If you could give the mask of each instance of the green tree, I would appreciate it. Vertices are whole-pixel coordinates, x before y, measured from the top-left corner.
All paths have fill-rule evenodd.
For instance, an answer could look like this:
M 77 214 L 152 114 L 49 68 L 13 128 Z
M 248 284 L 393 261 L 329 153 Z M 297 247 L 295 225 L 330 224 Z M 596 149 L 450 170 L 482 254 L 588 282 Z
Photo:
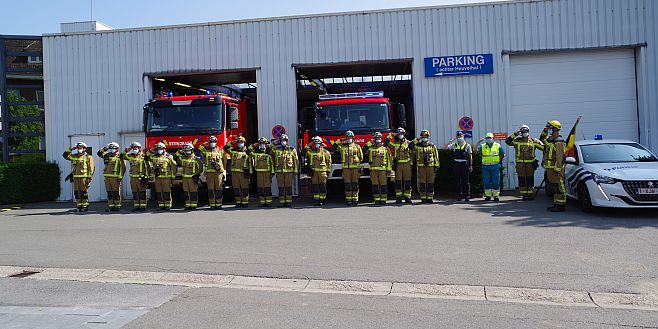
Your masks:
M 40 150 L 40 137 L 11 137 L 9 140 L 9 148 L 12 150 L 17 150 L 21 151 L 28 150 Z M 39 132 L 43 131 L 43 122 L 39 121 L 19 122 L 10 122 L 6 117 L 5 128 L 8 124 L 10 133 L 26 133 Z M 37 105 L 13 105 L 9 107 L 9 113 L 10 117 L 26 117 L 39 116 L 41 115 L 41 111 Z M 28 100 L 23 97 L 21 97 L 13 91 L 8 91 L 8 102 L 25 102 Z

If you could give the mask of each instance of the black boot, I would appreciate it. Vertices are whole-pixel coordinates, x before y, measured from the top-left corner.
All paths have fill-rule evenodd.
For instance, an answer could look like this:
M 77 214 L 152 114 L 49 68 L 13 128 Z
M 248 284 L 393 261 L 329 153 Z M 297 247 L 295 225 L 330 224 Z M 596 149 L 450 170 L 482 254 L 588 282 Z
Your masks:
M 412 200 L 410 198 L 406 197 L 407 198 L 404 198 L 405 203 L 408 204 L 412 204 Z
M 402 203 L 402 199 L 401 197 L 397 197 L 395 202 L 396 204 L 400 204 Z

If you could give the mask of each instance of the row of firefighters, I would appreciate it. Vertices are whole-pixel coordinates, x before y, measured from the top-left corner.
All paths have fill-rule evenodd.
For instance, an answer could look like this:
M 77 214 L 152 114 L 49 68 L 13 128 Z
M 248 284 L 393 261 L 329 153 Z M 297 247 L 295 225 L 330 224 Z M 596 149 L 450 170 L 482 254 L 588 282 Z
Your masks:
M 121 185 L 125 171 L 129 170 L 130 181 L 135 211 L 144 211 L 147 206 L 147 189 L 149 180 L 153 177 L 159 210 L 170 210 L 172 205 L 171 186 L 177 172 L 177 159 L 182 167 L 182 183 L 186 209 L 193 210 L 198 206 L 198 186 L 201 174 L 205 171 L 210 209 L 222 209 L 225 170 L 230 170 L 237 207 L 248 208 L 250 179 L 255 176 L 261 207 L 272 207 L 272 176 L 277 178 L 280 206 L 291 207 L 295 177 L 299 172 L 299 159 L 296 149 L 289 144 L 288 137 L 284 135 L 273 143 L 262 137 L 254 144 L 247 146 L 244 137 L 239 137 L 223 148 L 217 146 L 217 138 L 213 136 L 196 151 L 191 143 L 174 155 L 167 153 L 165 144 L 159 142 L 153 150 L 144 151 L 137 141 L 121 152 L 118 143 L 112 142 L 96 153 L 104 162 L 103 174 L 108 200 L 108 211 L 118 211 L 121 207 Z M 418 191 L 422 203 L 433 203 L 434 183 L 440 164 L 437 146 L 430 141 L 430 131 L 422 130 L 419 137 L 408 141 L 404 127 L 399 129 L 385 138 L 377 131 L 372 139 L 362 147 L 355 143 L 353 131 L 346 132 L 345 136 L 328 145 L 319 137 L 314 137 L 302 151 L 308 160 L 308 170 L 316 206 L 322 206 L 327 196 L 327 180 L 333 163 L 328 147 L 340 153 L 346 202 L 350 206 L 358 205 L 359 197 L 359 179 L 363 162 L 368 162 L 375 204 L 385 204 L 388 196 L 387 178 L 394 170 L 396 203 L 412 203 L 412 170 L 416 170 Z M 530 136 L 530 129 L 526 124 L 506 138 L 506 144 L 514 147 L 520 193 L 523 200 L 532 200 L 534 193 L 534 174 L 539 164 L 535 157 L 536 150 L 544 150 L 543 165 L 547 173 L 547 182 L 555 193 L 553 206 L 547 209 L 551 211 L 564 211 L 566 201 L 563 164 L 566 144 L 560 134 L 561 124 L 554 120 L 547 123 L 538 140 Z M 499 201 L 501 163 L 505 155 L 505 151 L 490 132 L 473 146 L 466 142 L 463 133 L 459 132 L 443 148 L 452 150 L 455 186 L 458 201 L 468 202 L 470 198 L 469 176 L 473 169 L 473 152 L 482 156 L 482 172 L 485 200 Z M 88 211 L 88 191 L 94 172 L 94 158 L 86 152 L 87 145 L 81 141 L 64 152 L 63 157 L 72 162 L 72 173 L 66 178 L 72 180 L 78 212 Z M 227 154 L 232 159 L 227 169 Z

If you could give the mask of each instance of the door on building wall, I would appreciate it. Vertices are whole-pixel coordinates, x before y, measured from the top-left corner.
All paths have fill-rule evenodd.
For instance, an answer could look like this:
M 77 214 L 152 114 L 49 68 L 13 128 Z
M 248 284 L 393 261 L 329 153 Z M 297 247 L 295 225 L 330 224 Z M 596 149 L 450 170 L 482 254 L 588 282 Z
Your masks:
M 145 136 L 144 132 L 131 132 L 129 133 L 124 133 L 120 134 L 120 145 L 122 150 L 130 146 L 132 142 L 139 142 L 145 148 Z M 129 167 L 127 167 L 127 171 L 124 177 L 122 184 L 122 195 L 124 199 L 132 199 L 132 195 L 130 185 Z
M 606 139 L 623 139 L 639 141 L 636 89 L 635 60 L 634 49 L 604 50 L 510 56 L 511 112 L 511 129 L 516 130 L 521 124 L 528 124 L 531 129 L 531 135 L 537 138 L 548 121 L 555 119 L 562 123 L 562 134 L 565 140 L 578 116 L 582 116 L 577 132 L 577 139 L 593 139 L 594 135 L 601 134 Z M 510 186 L 518 186 L 513 162 L 510 162 Z M 544 174 L 541 168 L 536 173 L 535 184 L 540 184 Z M 538 151 L 537 156 L 541 161 L 541 155 Z
M 84 142 L 87 146 L 87 152 L 94 157 L 95 165 L 95 171 L 89 191 L 89 200 L 92 202 L 106 200 L 106 196 L 102 172 L 103 168 L 103 162 L 96 156 L 96 152 L 102 147 L 100 135 L 76 135 L 70 137 L 70 145 L 74 145 L 79 142 Z M 73 192 L 71 189 L 70 199 L 73 200 Z

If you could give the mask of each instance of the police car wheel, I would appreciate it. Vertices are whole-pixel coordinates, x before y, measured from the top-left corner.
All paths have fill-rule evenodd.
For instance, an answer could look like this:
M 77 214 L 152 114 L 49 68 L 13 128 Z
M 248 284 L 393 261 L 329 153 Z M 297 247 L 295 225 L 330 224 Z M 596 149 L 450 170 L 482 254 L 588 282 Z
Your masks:
M 591 196 L 587 187 L 585 184 L 580 184 L 578 190 L 578 199 L 581 209 L 586 212 L 594 212 L 596 209 L 592 204 Z

